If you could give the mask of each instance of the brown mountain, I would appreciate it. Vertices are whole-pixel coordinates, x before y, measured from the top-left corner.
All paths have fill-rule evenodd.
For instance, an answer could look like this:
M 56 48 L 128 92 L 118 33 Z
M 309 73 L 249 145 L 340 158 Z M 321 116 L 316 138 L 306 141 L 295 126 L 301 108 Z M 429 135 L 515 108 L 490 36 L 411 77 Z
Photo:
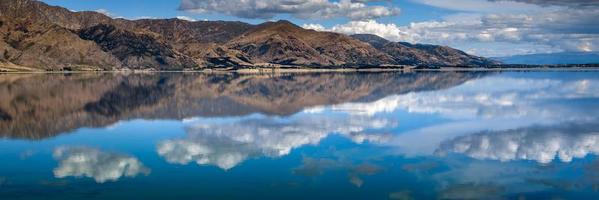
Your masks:
M 412 44 L 405 42 L 392 42 L 378 36 L 370 34 L 357 34 L 351 36 L 354 38 L 370 44 L 379 50 L 389 55 L 394 59 L 394 63 L 404 65 L 416 65 L 439 66 L 480 66 L 501 64 L 495 61 L 481 57 L 470 55 L 462 51 L 445 46 L 422 44 Z
M 485 65 L 491 63 L 486 59 L 468 55 L 463 52 L 447 47 L 386 42 L 382 46 L 364 40 L 360 37 L 352 37 L 336 33 L 306 30 L 287 21 L 271 22 L 255 25 L 239 22 L 210 21 L 193 22 L 176 19 L 150 19 L 136 20 L 114 19 L 99 13 L 90 11 L 76 12 L 34 0 L 0 0 L 0 70 L 103 70 L 136 69 L 175 70 L 228 67 L 308 66 L 313 67 L 353 67 L 391 65 L 433 65 L 444 66 L 467 65 Z
M 233 39 L 226 44 L 229 48 L 238 50 L 247 54 L 249 58 L 258 63 L 270 63 L 286 65 L 319 66 L 365 65 L 379 65 L 392 62 L 391 57 L 377 50 L 371 46 L 345 35 L 327 32 L 319 32 L 312 30 L 306 30 L 287 21 L 280 21 L 276 22 L 269 22 L 259 25 L 245 33 Z
M 137 68 L 179 69 L 198 67 L 192 59 L 185 55 L 174 50 L 172 46 L 149 34 L 141 33 L 136 33 L 115 27 L 114 25 L 99 24 L 88 28 L 82 29 L 78 32 L 80 39 L 92 41 L 99 45 L 102 50 L 116 56 L 124 66 L 137 66 Z

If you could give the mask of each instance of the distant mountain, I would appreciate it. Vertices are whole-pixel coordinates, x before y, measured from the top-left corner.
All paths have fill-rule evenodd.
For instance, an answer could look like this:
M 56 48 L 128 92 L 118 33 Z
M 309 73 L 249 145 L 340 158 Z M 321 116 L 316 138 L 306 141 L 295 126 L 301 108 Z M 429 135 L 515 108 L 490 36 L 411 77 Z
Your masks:
M 374 47 L 390 56 L 394 59 L 393 63 L 397 64 L 406 65 L 452 66 L 462 65 L 463 66 L 482 66 L 500 64 L 498 62 L 481 57 L 470 55 L 462 51 L 445 46 L 422 44 L 412 44 L 405 42 L 392 42 L 378 36 L 369 34 L 357 34 L 351 36 L 357 39 L 370 44 Z
M 599 64 L 599 52 L 565 52 L 561 53 L 541 54 L 519 55 L 507 57 L 499 57 L 494 59 L 504 62 L 506 64 L 562 64 Z
M 246 67 L 299 66 L 322 67 L 354 67 L 392 65 L 474 66 L 494 64 L 494 62 L 484 58 L 469 55 L 449 47 L 390 42 L 373 35 L 356 35 L 351 37 L 342 34 L 304 29 L 287 21 L 269 22 L 257 25 L 239 22 L 207 21 L 193 22 L 176 19 L 152 19 L 136 20 L 114 19 L 99 13 L 90 11 L 73 12 L 61 7 L 51 6 L 37 0 L 0 0 L 0 71 L 23 70 L 99 70 L 134 69 L 175 70 L 232 67 L 241 68 Z

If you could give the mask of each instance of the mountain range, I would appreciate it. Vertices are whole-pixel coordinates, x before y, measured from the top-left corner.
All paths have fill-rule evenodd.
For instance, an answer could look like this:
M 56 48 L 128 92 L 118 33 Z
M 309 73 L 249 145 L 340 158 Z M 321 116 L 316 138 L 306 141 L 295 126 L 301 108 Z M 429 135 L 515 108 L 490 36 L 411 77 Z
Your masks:
M 215 68 L 296 67 L 364 67 L 395 65 L 460 66 L 481 66 L 497 64 L 496 61 L 467 54 L 461 51 L 443 46 L 415 44 L 388 41 L 375 35 L 348 35 L 304 29 L 288 21 L 268 22 L 256 25 L 240 22 L 216 21 L 189 21 L 177 19 L 142 19 L 138 20 L 114 19 L 100 13 L 91 11 L 74 12 L 61 7 L 51 6 L 37 0 L 0 0 L 0 71 L 19 71 L 42 70 L 50 71 L 73 70 L 110 70 L 133 69 L 162 70 L 191 70 Z
M 599 52 L 563 52 L 559 53 L 537 54 L 521 55 L 503 57 L 497 57 L 492 59 L 500 61 L 506 64 L 517 64 L 540 65 L 553 65 L 576 64 L 599 64 Z

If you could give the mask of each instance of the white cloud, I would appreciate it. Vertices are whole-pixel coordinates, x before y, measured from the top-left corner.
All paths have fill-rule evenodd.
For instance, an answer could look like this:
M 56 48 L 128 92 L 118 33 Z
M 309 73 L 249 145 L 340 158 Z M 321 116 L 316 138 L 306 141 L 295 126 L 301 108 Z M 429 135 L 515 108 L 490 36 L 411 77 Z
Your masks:
M 382 142 L 388 139 L 389 135 L 362 133 L 369 128 L 381 128 L 394 125 L 389 120 L 366 117 L 332 117 L 327 115 L 311 114 L 298 114 L 287 119 L 283 119 L 264 116 L 253 116 L 241 118 L 228 118 L 215 121 L 211 120 L 196 119 L 187 129 L 187 138 L 162 141 L 157 148 L 158 153 L 171 163 L 184 164 L 195 162 L 200 165 L 214 165 L 225 170 L 231 169 L 247 159 L 259 157 L 279 157 L 289 154 L 291 150 L 306 145 L 315 145 L 331 134 L 340 134 L 351 139 L 358 144 L 366 141 L 377 142 Z
M 158 19 L 157 17 L 149 16 L 137 16 L 139 17 L 132 18 L 132 20 L 136 20 L 147 19 Z
M 449 45 L 465 49 L 470 49 L 468 42 L 488 43 L 488 48 L 493 48 L 493 45 L 499 42 L 506 42 L 519 45 L 527 44 L 527 51 L 533 53 L 541 53 L 559 51 L 599 51 L 599 24 L 594 19 L 599 17 L 599 10 L 594 7 L 572 7 L 560 6 L 556 3 L 544 6 L 510 1 L 495 1 L 459 0 L 465 3 L 431 0 L 423 1 L 423 3 L 434 6 L 444 8 L 472 12 L 468 14 L 460 14 L 449 16 L 444 20 L 412 23 L 405 31 L 415 36 L 416 41 Z M 511 53 L 507 50 L 500 53 L 485 56 L 504 56 L 518 53 Z M 444 23 L 446 26 L 428 26 L 434 22 Z M 502 6 L 505 4 L 525 4 L 520 6 Z M 442 37 L 446 35 L 451 37 Z
M 492 1 L 510 1 L 526 3 L 530 4 L 534 4 L 544 6 L 559 6 L 576 7 L 580 8 L 595 7 L 599 7 L 599 2 L 595 0 L 489 0 Z
M 93 178 L 96 182 L 101 183 L 112 181 L 116 181 L 122 177 L 134 177 L 140 174 L 147 174 L 151 171 L 143 165 L 137 158 L 129 156 L 113 153 L 103 152 L 99 150 L 90 148 L 82 147 L 75 148 L 69 147 L 62 147 L 54 149 L 54 158 L 59 161 L 59 166 L 53 170 L 56 178 L 63 178 L 71 176 L 78 177 L 86 177 Z
M 323 26 L 319 24 L 305 24 L 301 26 L 304 27 L 302 28 L 309 29 L 319 31 L 330 31 L 328 30 Z
M 254 18 L 269 19 L 281 14 L 289 14 L 299 18 L 310 19 L 315 19 L 343 17 L 355 20 L 373 19 L 390 16 L 395 16 L 399 14 L 399 8 L 391 7 L 366 5 L 368 1 L 362 1 L 342 0 L 338 1 L 320 0 L 239 0 L 183 0 L 180 5 L 180 10 L 198 13 L 220 13 L 245 18 Z
M 414 2 L 419 3 L 425 4 L 431 6 L 460 11 L 479 12 L 487 12 L 491 13 L 502 12 L 529 12 L 532 10 L 539 10 L 543 9 L 542 7 L 530 4 L 520 2 L 510 1 L 500 1 L 474 0 L 454 0 L 450 1 L 444 0 L 413 0 Z
M 459 13 L 446 16 L 441 20 L 435 20 L 415 22 L 402 26 L 391 23 L 380 23 L 374 20 L 357 20 L 327 28 L 317 24 L 307 24 L 303 27 L 319 30 L 332 31 L 347 34 L 375 34 L 392 41 L 399 41 L 415 43 L 427 43 L 451 46 L 477 55 L 488 56 L 506 56 L 519 54 L 548 53 L 567 51 L 599 51 L 599 24 L 595 20 L 599 15 L 599 8 L 592 6 L 588 6 L 589 2 L 583 1 L 576 1 L 571 4 L 583 6 L 564 6 L 566 2 L 558 1 L 548 4 L 539 3 L 533 4 L 529 1 L 516 2 L 511 1 L 461 0 L 457 1 L 427 0 L 417 2 L 427 5 L 460 11 Z M 506 47 L 510 45 L 514 47 Z
M 182 20 L 194 22 L 197 21 L 197 20 L 191 17 L 185 16 L 178 16 L 175 18 Z
M 392 41 L 410 41 L 412 40 L 409 35 L 405 32 L 397 25 L 391 23 L 387 24 L 383 24 L 379 23 L 374 20 L 370 20 L 366 21 L 353 21 L 346 24 L 337 25 L 331 28 L 329 31 L 337 32 L 347 34 L 374 34 Z

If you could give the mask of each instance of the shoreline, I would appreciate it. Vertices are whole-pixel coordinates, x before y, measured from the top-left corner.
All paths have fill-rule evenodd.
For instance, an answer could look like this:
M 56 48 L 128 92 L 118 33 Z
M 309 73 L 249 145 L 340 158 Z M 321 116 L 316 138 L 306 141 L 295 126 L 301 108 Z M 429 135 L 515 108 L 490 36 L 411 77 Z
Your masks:
M 540 72 L 563 71 L 573 71 L 577 72 L 590 71 L 599 71 L 599 67 L 531 67 L 519 68 L 509 67 L 503 68 L 499 67 L 493 68 L 475 68 L 453 67 L 445 67 L 441 68 L 367 68 L 330 68 L 332 69 L 324 68 L 264 68 L 242 69 L 214 69 L 192 70 L 122 70 L 100 71 L 89 70 L 71 71 L 0 71 L 0 74 L 57 74 L 80 73 L 154 73 L 192 73 L 215 74 L 237 73 L 242 74 L 254 74 L 277 73 L 345 73 L 368 72 L 374 73 L 381 72 L 510 72 L 532 72 L 536 71 Z

